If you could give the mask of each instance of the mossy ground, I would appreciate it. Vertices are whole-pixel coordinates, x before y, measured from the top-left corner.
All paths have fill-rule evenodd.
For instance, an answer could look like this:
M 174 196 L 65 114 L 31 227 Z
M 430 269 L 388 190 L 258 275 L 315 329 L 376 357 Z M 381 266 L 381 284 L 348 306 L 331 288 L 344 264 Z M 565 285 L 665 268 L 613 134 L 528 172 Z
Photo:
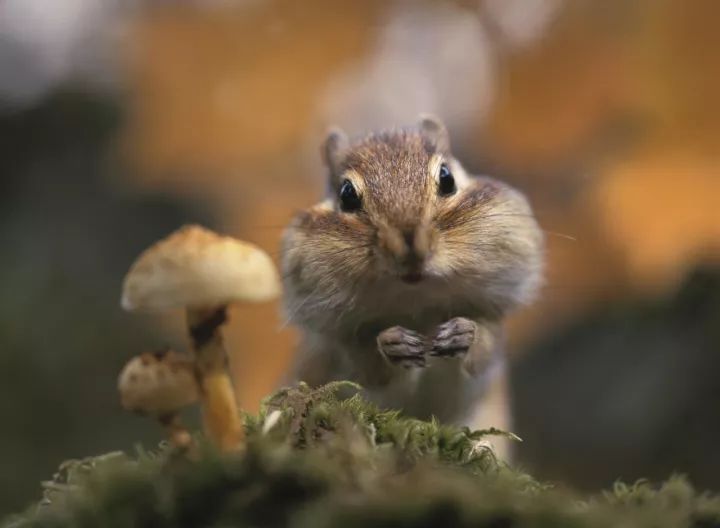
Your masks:
M 134 458 L 120 453 L 65 463 L 52 482 L 45 483 L 45 496 L 39 504 L 5 522 L 7 527 L 210 527 L 250 526 L 331 527 L 432 527 L 436 526 L 511 527 L 720 527 L 720 498 L 698 493 L 683 479 L 676 477 L 657 487 L 643 481 L 631 486 L 617 484 L 612 491 L 585 498 L 540 483 L 498 460 L 486 441 L 499 430 L 474 431 L 405 418 L 396 412 L 379 410 L 356 395 L 344 397 L 351 385 L 339 383 L 313 390 L 305 386 L 283 390 L 267 400 L 258 416 L 246 416 L 247 448 L 241 453 L 223 456 L 202 444 L 192 457 L 181 456 L 164 446 L 154 453 L 140 451 Z

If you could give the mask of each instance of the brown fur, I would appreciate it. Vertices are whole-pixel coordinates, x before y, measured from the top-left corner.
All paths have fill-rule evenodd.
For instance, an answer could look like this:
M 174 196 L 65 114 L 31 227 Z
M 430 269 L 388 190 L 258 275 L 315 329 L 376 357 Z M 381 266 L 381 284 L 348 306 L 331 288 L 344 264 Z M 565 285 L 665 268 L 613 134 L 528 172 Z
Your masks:
M 463 420 L 483 391 L 491 365 L 499 362 L 500 322 L 510 309 L 531 299 L 539 283 L 542 265 L 543 238 L 525 198 L 517 191 L 494 179 L 468 176 L 450 152 L 446 129 L 438 121 L 425 118 L 418 127 L 369 135 L 352 145 L 338 130 L 329 137 L 324 149 L 332 189 L 330 198 L 298 215 L 284 235 L 282 253 L 287 319 L 304 330 L 295 376 L 312 383 L 351 378 L 365 385 L 369 396 L 384 405 L 399 406 L 418 415 L 434 414 L 450 420 Z M 473 320 L 474 342 L 461 362 L 444 359 L 418 362 L 429 367 L 421 371 L 407 370 L 387 363 L 378 349 L 378 335 L 395 325 L 425 335 L 429 351 L 439 327 L 454 318 Z M 336 195 L 345 178 L 352 182 L 360 195 L 363 207 L 357 212 L 342 212 Z M 439 195 L 437 179 L 440 162 L 449 164 L 457 182 L 457 192 L 450 196 Z M 410 285 L 400 279 L 409 271 L 422 271 L 423 281 Z

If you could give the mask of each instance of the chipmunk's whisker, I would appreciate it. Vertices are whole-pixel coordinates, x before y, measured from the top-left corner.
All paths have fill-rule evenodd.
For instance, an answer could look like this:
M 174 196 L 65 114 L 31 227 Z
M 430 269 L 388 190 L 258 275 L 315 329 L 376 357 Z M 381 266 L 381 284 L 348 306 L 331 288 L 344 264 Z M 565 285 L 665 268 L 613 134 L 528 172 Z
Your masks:
M 573 242 L 577 242 L 578 240 L 577 238 L 571 235 L 563 233 L 542 229 L 542 231 L 549 235 L 557 236 L 557 237 L 565 239 Z
M 492 214 L 486 214 L 482 215 L 482 218 L 503 217 L 520 217 L 535 218 L 534 215 L 525 213 L 494 213 Z
M 483 215 L 483 218 L 502 217 L 522 217 L 533 218 L 533 214 L 517 213 L 493 213 L 495 214 Z M 577 241 L 577 238 L 571 235 L 563 233 L 545 229 L 540 229 L 547 234 L 567 239 L 573 241 Z

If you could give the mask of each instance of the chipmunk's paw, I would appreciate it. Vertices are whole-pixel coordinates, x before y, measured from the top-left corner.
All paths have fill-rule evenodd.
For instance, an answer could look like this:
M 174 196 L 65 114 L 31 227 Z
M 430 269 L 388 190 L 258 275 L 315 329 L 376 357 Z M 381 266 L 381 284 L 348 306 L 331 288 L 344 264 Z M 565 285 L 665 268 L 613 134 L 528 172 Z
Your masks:
M 477 324 L 473 321 L 462 317 L 456 317 L 440 325 L 433 339 L 431 348 L 430 355 L 437 357 L 451 358 L 461 356 L 466 354 L 475 341 L 477 328 Z
M 405 368 L 421 368 L 426 366 L 426 354 L 428 345 L 426 337 L 414 331 L 399 326 L 395 326 L 385 330 L 378 335 L 377 340 L 378 348 L 381 353 L 391 364 L 401 366 Z

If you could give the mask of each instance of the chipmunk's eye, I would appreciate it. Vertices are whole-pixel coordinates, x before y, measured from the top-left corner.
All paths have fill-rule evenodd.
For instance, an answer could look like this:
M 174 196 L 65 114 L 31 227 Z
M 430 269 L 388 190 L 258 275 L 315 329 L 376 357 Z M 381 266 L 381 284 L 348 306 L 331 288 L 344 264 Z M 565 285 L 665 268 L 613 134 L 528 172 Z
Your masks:
M 439 175 L 439 180 L 438 184 L 439 192 L 441 195 L 445 196 L 453 194 L 456 190 L 455 180 L 447 164 L 443 163 L 440 168 Z
M 339 196 L 341 209 L 346 212 L 350 212 L 357 211 L 361 206 L 361 200 L 354 186 L 349 180 L 345 180 L 342 184 L 340 189 Z

